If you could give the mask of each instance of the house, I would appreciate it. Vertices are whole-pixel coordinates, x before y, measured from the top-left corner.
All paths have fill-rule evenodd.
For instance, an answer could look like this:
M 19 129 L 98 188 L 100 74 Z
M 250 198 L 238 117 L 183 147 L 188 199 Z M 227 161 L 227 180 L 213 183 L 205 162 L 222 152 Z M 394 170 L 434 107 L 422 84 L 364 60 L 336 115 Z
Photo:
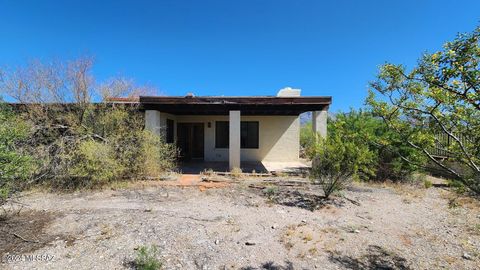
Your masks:
M 175 143 L 180 151 L 180 158 L 184 160 L 199 160 L 207 162 L 228 162 L 230 169 L 241 166 L 241 162 L 286 162 L 299 161 L 300 139 L 300 125 L 299 114 L 306 112 L 312 112 L 312 129 L 321 136 L 327 136 L 327 111 L 332 101 L 332 97 L 322 96 L 301 97 L 298 89 L 285 88 L 279 91 L 277 96 L 248 96 L 234 97 L 212 96 L 196 96 L 189 94 L 183 97 L 161 96 L 140 96 L 137 100 L 140 104 L 141 110 L 145 112 L 145 128 L 164 137 L 167 143 Z M 115 101 L 122 102 L 122 98 Z

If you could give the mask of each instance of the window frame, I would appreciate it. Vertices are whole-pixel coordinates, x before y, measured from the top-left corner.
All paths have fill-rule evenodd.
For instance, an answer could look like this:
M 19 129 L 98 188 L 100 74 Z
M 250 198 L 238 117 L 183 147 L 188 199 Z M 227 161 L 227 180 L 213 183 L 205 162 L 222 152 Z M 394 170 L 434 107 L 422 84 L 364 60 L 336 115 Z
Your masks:
M 215 121 L 215 148 L 218 149 L 228 149 L 229 147 L 229 121 Z M 226 128 L 227 134 L 222 136 L 224 137 L 226 136 L 226 146 L 220 145 L 219 147 L 219 141 L 221 136 L 217 136 L 219 135 L 219 124 L 225 124 L 226 122 Z
M 240 149 L 259 149 L 260 144 L 259 139 L 260 141 L 260 125 L 259 121 L 241 121 L 240 132 L 240 138 L 241 142 Z M 215 149 L 229 149 L 229 121 L 215 121 Z M 251 145 L 245 145 L 248 141 L 242 140 L 243 131 L 245 130 L 244 125 L 253 125 L 256 130 L 251 134 L 256 134 L 256 138 L 254 138 L 255 143 Z M 219 128 L 219 124 L 226 125 L 226 134 L 220 134 Z M 220 145 L 220 136 L 226 141 L 227 145 Z M 247 134 L 247 138 L 249 132 L 247 127 Z M 221 128 L 225 131 L 225 127 Z
M 259 149 L 259 121 L 241 121 L 241 129 L 240 133 L 241 143 L 241 149 Z M 254 144 L 252 145 L 247 145 L 249 141 L 248 138 L 250 134 L 255 134 L 257 138 L 254 138 Z M 255 130 L 255 132 L 251 133 L 252 132 L 249 128 L 253 125 Z M 246 136 L 247 137 L 244 141 L 244 134 L 242 134 L 245 129 L 247 133 Z

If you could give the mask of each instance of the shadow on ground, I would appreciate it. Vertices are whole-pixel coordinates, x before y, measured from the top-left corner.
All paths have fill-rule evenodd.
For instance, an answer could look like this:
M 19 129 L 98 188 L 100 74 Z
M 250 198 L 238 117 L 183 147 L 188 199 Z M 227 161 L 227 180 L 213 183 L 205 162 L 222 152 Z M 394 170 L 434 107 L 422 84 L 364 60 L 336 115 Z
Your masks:
M 51 223 L 58 215 L 50 212 L 28 210 L 0 217 L 0 258 L 3 259 L 3 255 L 7 253 L 14 254 L 20 254 L 32 252 L 46 246 L 52 241 L 62 239 L 67 241 L 67 244 L 72 241 L 70 237 L 50 234 L 46 232 L 48 227 Z
M 358 258 L 331 253 L 329 257 L 330 261 L 343 267 L 347 269 L 351 269 L 368 270 L 372 269 L 379 270 L 407 270 L 411 269 L 408 264 L 406 259 L 395 254 L 387 251 L 381 247 L 374 245 L 369 245 L 366 251 L 367 253 Z
M 322 195 L 305 191 L 295 190 L 268 188 L 264 188 L 262 194 L 262 196 L 266 197 L 270 202 L 281 205 L 300 208 L 312 211 L 322 208 L 326 206 L 331 205 L 338 207 L 345 205 L 344 199 L 336 198 L 326 198 Z
M 294 270 L 292 262 L 288 261 L 285 261 L 285 265 L 281 266 L 283 265 L 275 264 L 274 262 L 270 261 L 262 264 L 258 267 L 249 266 L 241 268 L 241 270 L 257 270 L 255 269 L 264 270 Z
M 185 161 L 178 164 L 178 168 L 180 173 L 187 174 L 200 174 L 205 171 L 211 170 L 215 172 L 228 172 L 230 171 L 228 162 L 218 162 L 196 161 Z M 265 167 L 261 162 L 241 162 L 241 168 L 242 172 L 250 173 L 254 171 L 257 173 L 268 173 L 268 171 Z

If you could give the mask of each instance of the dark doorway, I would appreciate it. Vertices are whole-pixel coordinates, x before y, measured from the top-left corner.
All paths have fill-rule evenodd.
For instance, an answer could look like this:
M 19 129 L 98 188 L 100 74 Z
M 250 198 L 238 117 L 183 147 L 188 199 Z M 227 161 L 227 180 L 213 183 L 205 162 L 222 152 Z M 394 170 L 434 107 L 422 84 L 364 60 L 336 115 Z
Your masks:
M 170 119 L 166 119 L 166 142 L 169 143 L 174 143 L 174 121 Z
M 177 140 L 178 146 L 180 150 L 180 160 L 204 159 L 204 123 L 177 123 Z

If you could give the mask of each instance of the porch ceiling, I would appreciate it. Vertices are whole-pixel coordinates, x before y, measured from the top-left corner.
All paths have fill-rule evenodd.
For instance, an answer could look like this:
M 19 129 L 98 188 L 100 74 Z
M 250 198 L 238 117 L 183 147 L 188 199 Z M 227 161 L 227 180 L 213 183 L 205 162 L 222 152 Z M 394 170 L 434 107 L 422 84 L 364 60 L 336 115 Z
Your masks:
M 319 111 L 329 107 L 333 98 L 326 96 L 304 97 L 169 97 L 147 96 L 141 96 L 138 100 L 142 109 L 149 110 L 157 110 L 168 113 L 179 115 L 228 115 L 229 111 L 234 110 L 240 110 L 243 115 L 298 115 L 304 112 L 311 111 Z

